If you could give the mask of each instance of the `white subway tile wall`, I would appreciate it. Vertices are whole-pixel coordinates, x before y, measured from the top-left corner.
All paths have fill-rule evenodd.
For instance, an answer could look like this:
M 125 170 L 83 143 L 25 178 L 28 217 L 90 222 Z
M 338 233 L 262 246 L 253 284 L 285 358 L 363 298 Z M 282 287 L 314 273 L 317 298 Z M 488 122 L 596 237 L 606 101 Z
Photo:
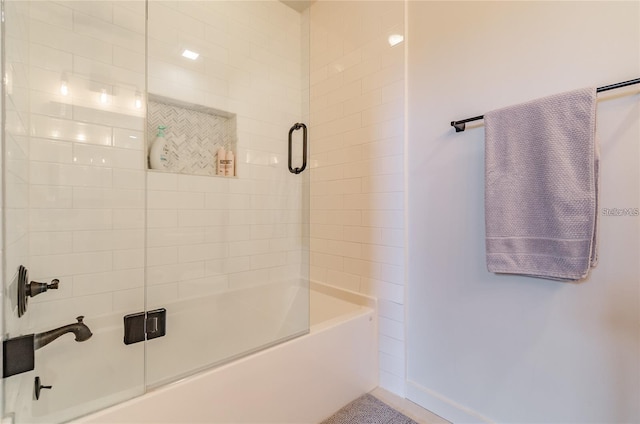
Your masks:
M 170 174 L 152 171 L 148 173 L 147 216 L 148 307 L 161 306 L 173 300 L 282 281 L 308 279 L 304 260 L 308 255 L 308 242 L 302 226 L 308 224 L 304 193 L 308 188 L 309 174 L 293 175 L 287 169 L 287 135 L 290 127 L 301 120 L 308 108 L 303 106 L 301 15 L 277 1 L 239 2 L 149 2 L 149 93 L 236 114 L 237 126 L 236 178 Z M 183 48 L 199 53 L 198 59 L 190 60 L 181 56 Z
M 149 2 L 148 87 L 151 93 L 237 114 L 238 135 L 237 169 L 242 178 L 204 177 L 145 171 L 144 104 L 145 80 L 145 2 L 31 2 L 28 57 L 15 62 L 15 92 L 26 93 L 20 104 L 30 104 L 30 115 L 20 120 L 16 112 L 14 141 L 31 166 L 18 166 L 21 185 L 27 184 L 28 213 L 15 213 L 15 229 L 30 230 L 29 242 L 17 235 L 15 240 L 29 249 L 32 279 L 61 279 L 60 291 L 33 299 L 29 323 L 36 328 L 64 322 L 89 310 L 85 301 L 91 299 L 92 313 L 134 312 L 144 308 L 145 245 L 149 307 L 160 306 L 178 299 L 288 279 L 308 278 L 303 264 L 308 262 L 308 235 L 302 226 L 308 223 L 308 174 L 297 176 L 288 173 L 286 136 L 291 125 L 309 114 L 302 102 L 305 87 L 302 64 L 301 15 L 278 2 Z M 195 62 L 180 56 L 185 47 L 200 53 Z M 20 124 L 29 125 L 30 138 L 19 128 Z M 29 72 L 16 68 L 29 59 Z
M 40 329 L 71 322 L 78 315 L 96 316 L 117 312 L 128 313 L 144 309 L 144 271 L 145 203 L 144 104 L 135 104 L 145 89 L 145 2 L 89 2 L 63 1 L 29 3 L 28 66 L 30 108 L 29 121 L 28 213 L 30 277 L 35 280 L 60 279 L 60 289 L 35 298 L 31 302 L 27 319 L 31 327 Z
M 404 3 L 399 1 L 346 2 L 318 1 L 311 6 L 311 61 L 310 80 L 312 153 L 311 216 L 311 279 L 376 297 L 379 303 L 380 386 L 399 395 L 404 393 L 405 369 L 404 338 L 404 171 L 403 167 L 404 71 L 404 44 L 390 46 L 389 35 L 404 33 Z

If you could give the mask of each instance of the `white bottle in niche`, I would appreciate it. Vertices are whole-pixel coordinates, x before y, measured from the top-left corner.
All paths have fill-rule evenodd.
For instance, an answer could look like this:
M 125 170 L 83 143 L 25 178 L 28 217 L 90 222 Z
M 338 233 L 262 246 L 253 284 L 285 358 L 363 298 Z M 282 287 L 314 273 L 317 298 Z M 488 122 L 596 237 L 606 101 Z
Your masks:
M 149 161 L 151 169 L 162 170 L 167 170 L 168 166 L 168 147 L 164 132 L 166 128 L 165 126 L 158 126 L 158 132 L 156 138 L 152 144 L 149 155 Z
M 226 172 L 226 153 L 224 147 L 220 147 L 217 152 L 217 170 L 216 175 L 220 176 L 224 176 Z
M 232 150 L 228 150 L 226 154 L 226 162 L 225 175 L 228 176 L 234 176 L 235 174 L 235 160 L 234 155 Z

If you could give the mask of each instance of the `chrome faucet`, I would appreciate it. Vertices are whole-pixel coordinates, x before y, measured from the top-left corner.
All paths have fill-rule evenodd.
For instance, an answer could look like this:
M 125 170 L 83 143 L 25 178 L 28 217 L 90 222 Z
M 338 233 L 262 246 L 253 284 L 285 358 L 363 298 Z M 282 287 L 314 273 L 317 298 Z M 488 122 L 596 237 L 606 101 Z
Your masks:
M 76 342 L 82 342 L 88 340 L 92 335 L 92 333 L 88 327 L 83 322 L 84 316 L 80 316 L 76 318 L 78 322 L 60 327 L 46 332 L 40 333 L 34 335 L 34 347 L 36 350 L 48 344 L 63 335 L 70 332 L 74 333 Z

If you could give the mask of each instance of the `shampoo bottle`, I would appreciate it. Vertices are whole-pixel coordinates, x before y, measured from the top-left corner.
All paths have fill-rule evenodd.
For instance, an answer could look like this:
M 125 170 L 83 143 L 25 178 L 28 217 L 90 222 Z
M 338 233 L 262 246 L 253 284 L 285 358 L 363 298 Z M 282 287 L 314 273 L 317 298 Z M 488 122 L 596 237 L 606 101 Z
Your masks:
M 149 161 L 151 169 L 162 170 L 167 170 L 168 166 L 168 147 L 164 132 L 166 128 L 165 126 L 158 126 L 158 131 L 157 136 L 152 145 L 150 150 L 149 157 Z
M 234 155 L 232 150 L 228 150 L 226 154 L 226 162 L 225 175 L 228 176 L 234 176 L 235 174 L 235 160 Z
M 226 153 L 224 148 L 220 147 L 217 152 L 217 170 L 216 175 L 220 176 L 224 176 L 226 173 Z

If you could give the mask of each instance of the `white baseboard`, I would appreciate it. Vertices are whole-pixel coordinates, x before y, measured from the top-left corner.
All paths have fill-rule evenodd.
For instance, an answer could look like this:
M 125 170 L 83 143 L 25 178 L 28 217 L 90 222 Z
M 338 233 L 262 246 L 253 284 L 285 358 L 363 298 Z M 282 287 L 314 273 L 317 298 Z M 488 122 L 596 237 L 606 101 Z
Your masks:
M 443 396 L 412 381 L 407 381 L 405 390 L 406 398 L 428 410 L 455 424 L 472 423 L 493 423 L 493 421 L 472 410 L 461 405 Z

